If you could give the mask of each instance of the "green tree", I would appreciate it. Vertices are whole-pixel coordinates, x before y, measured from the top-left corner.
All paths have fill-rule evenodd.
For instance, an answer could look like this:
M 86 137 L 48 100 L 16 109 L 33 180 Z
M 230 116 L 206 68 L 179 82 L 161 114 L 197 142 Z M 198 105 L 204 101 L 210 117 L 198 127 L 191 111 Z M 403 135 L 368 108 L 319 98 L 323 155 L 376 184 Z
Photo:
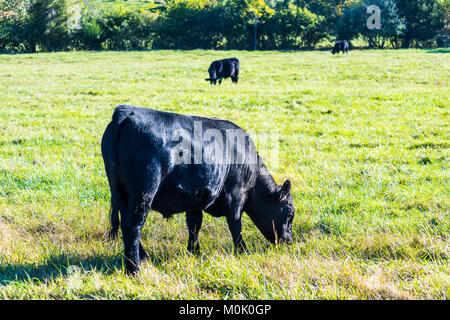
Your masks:
M 436 43 L 438 47 L 450 47 L 450 0 L 442 0 L 445 14 L 444 25 L 443 29 L 440 31 L 436 38 Z
M 24 13 L 25 13 L 31 2 L 31 0 L 0 0 L 0 17 L 3 17 L 5 12 L 13 12 L 17 14 Z
M 399 39 L 405 32 L 405 25 L 404 20 L 400 15 L 398 9 L 394 0 L 365 0 L 360 2 L 353 2 L 345 7 L 339 21 L 336 23 L 336 34 L 338 39 L 344 40 L 351 40 L 356 38 L 361 34 L 371 47 L 378 48 L 384 48 L 389 41 L 393 47 L 398 47 Z M 381 28 L 377 29 L 370 29 L 367 24 L 368 19 L 367 8 L 373 5 L 380 7 Z
M 399 38 L 405 33 L 405 25 L 404 18 L 400 17 L 398 9 L 395 0 L 364 0 L 364 10 L 367 12 L 366 8 L 372 5 L 378 6 L 381 10 L 381 29 L 370 29 L 366 26 L 362 28 L 362 34 L 368 42 L 370 47 L 384 48 L 387 42 L 389 41 L 393 47 L 398 48 L 399 44 Z
M 32 44 L 32 50 L 35 51 L 38 44 L 42 50 L 55 51 L 66 49 L 69 43 L 69 35 L 68 20 L 69 16 L 67 8 L 67 4 L 66 0 L 37 0 L 31 3 L 29 10 L 29 29 L 30 41 Z
M 403 38 L 403 47 L 408 48 L 414 41 L 418 42 L 425 41 L 432 39 L 444 28 L 445 14 L 446 16 L 443 2 L 438 0 L 396 0 L 400 15 L 405 18 L 406 29 Z
M 263 26 L 263 33 L 266 37 L 269 44 L 264 47 L 269 48 L 273 48 L 288 49 L 304 47 L 313 47 L 319 41 L 326 36 L 323 26 L 325 20 L 323 17 L 311 12 L 305 7 L 300 7 L 288 1 L 283 2 L 278 2 L 275 8 L 274 12 Z
M 223 40 L 224 20 L 221 8 L 214 3 L 188 0 L 170 1 L 163 12 L 161 12 L 156 24 L 157 36 L 156 47 L 170 48 L 175 49 L 186 49 L 201 48 L 208 49 L 217 47 L 219 43 Z
M 89 37 L 99 37 L 99 42 L 101 42 L 103 47 L 110 50 L 124 50 L 147 49 L 151 46 L 154 36 L 154 21 L 146 15 L 119 7 L 110 11 L 104 12 L 95 19 L 95 23 L 91 19 L 89 27 L 83 26 L 84 32 L 89 31 Z M 90 30 L 84 29 L 86 27 Z
M 362 33 L 364 28 L 366 28 L 366 21 L 367 17 L 366 15 L 365 8 L 361 2 L 356 3 L 352 3 L 346 6 L 343 10 L 338 21 L 336 22 L 335 27 L 335 35 L 337 40 L 346 40 L 350 41 L 358 37 Z

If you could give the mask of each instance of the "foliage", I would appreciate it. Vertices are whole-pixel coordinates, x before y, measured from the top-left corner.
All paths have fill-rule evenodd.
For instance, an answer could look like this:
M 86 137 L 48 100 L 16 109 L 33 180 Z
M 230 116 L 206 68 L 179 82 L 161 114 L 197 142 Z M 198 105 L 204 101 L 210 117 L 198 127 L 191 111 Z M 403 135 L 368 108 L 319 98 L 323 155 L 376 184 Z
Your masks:
M 402 37 L 405 31 L 405 19 L 400 17 L 398 9 L 395 0 L 365 0 L 363 8 L 365 12 L 366 8 L 372 5 L 377 5 L 381 10 L 381 28 L 372 30 L 366 27 L 362 29 L 361 33 L 371 47 L 383 49 L 388 41 L 390 41 L 393 47 L 398 48 L 399 44 L 399 38 Z
M 77 49 L 88 50 L 98 50 L 102 49 L 102 29 L 95 18 L 91 16 L 87 15 L 83 15 L 80 20 L 81 28 L 73 31 L 72 36 L 72 46 Z
M 438 0 L 396 0 L 401 16 L 405 17 L 406 29 L 403 44 L 404 47 L 410 47 L 415 40 L 416 42 L 431 40 L 444 28 L 444 24 L 446 13 L 448 14 L 448 10 L 445 10 L 444 3 Z
M 278 2 L 275 12 L 262 27 L 263 31 L 265 48 L 275 48 L 288 49 L 306 47 L 312 47 L 325 36 L 322 26 L 324 18 L 309 11 L 308 9 L 299 7 L 292 3 L 286 2 Z
M 150 16 L 127 10 L 120 8 L 116 8 L 111 11 L 107 11 L 98 17 L 95 22 L 98 26 L 98 27 L 91 22 L 90 28 L 91 32 L 98 32 L 99 27 L 101 31 L 99 35 L 102 45 L 105 49 L 116 50 L 127 50 L 146 49 L 152 46 L 151 45 L 153 28 L 153 21 Z
M 353 3 L 345 7 L 342 11 L 340 18 L 337 22 L 335 28 L 335 32 L 337 40 L 348 40 L 350 41 L 358 37 L 363 31 L 366 26 L 366 19 L 367 19 L 364 6 L 360 3 Z
M 226 43 L 226 48 L 234 48 L 249 49 L 253 48 L 253 26 L 250 21 L 246 18 L 246 14 L 250 8 L 249 7 L 249 3 L 245 0 L 225 0 L 222 2 L 223 14 L 223 32 Z
M 10 15 L 0 18 L 0 52 L 12 52 L 10 53 L 29 52 L 33 50 L 29 41 L 28 28 L 28 23 L 26 15 L 19 13 L 15 13 Z
M 166 9 L 161 15 L 157 24 L 158 34 L 158 47 L 171 48 L 224 48 L 231 49 L 235 48 L 248 49 L 253 48 L 254 41 L 257 40 L 257 47 L 263 49 L 312 47 L 325 36 L 323 31 L 324 18 L 313 13 L 288 1 L 275 3 L 272 8 L 268 3 L 261 0 L 236 0 L 215 4 L 210 3 L 203 6 L 196 5 L 184 0 L 169 3 Z
M 32 2 L 28 10 L 29 18 L 29 30 L 30 42 L 34 51 L 38 45 L 42 50 L 53 51 L 66 49 L 69 42 L 69 33 L 68 20 L 69 18 L 67 0 L 37 0 Z
M 155 48 L 161 48 L 184 49 L 201 48 L 207 49 L 218 47 L 223 38 L 224 23 L 223 18 L 223 14 L 220 7 L 205 3 L 194 2 L 192 1 L 182 0 L 180 1 L 173 1 L 168 4 L 165 11 L 159 17 L 156 24 L 156 35 Z
M 449 0 L 412 0 L 269 0 L 168 0 L 155 2 L 134 0 L 124 6 L 117 1 L 109 2 L 97 0 L 0 0 L 0 52 L 50 51 L 74 49 L 79 50 L 100 50 L 104 49 L 123 50 L 162 48 L 179 49 L 288 49 L 313 48 L 322 40 L 340 39 L 345 40 L 363 39 L 370 47 L 383 48 L 388 45 L 395 48 L 402 46 L 447 46 L 449 42 Z M 377 4 L 382 10 L 381 18 L 383 27 L 379 30 L 369 30 L 366 26 L 367 17 L 366 6 Z
M 6 16 L 5 13 L 12 12 L 17 13 L 24 14 L 28 8 L 32 0 L 0 0 L 0 17 L 2 17 Z
M 445 15 L 444 24 L 444 28 L 440 31 L 436 37 L 436 42 L 438 47 L 450 47 L 450 1 L 445 1 L 447 2 L 444 2 Z

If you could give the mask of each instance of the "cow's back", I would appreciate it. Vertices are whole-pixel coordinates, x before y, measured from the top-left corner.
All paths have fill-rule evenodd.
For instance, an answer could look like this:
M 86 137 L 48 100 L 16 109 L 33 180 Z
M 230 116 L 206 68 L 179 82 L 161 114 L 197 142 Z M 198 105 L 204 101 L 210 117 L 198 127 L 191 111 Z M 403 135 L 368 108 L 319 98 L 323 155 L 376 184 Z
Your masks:
M 239 60 L 236 58 L 229 58 L 227 59 L 217 60 L 212 62 L 209 69 L 208 70 L 209 73 L 211 78 L 227 78 L 232 76 L 238 71 L 239 67 Z
M 162 178 L 152 208 L 166 216 L 188 210 L 203 209 L 211 205 L 221 193 L 228 182 L 239 180 L 242 173 L 254 170 L 248 163 L 248 159 L 244 159 L 244 163 L 228 163 L 227 159 L 214 155 L 205 160 L 206 155 L 211 155 L 211 150 L 215 150 L 211 145 L 211 140 L 203 142 L 203 136 L 207 130 L 218 133 L 225 139 L 230 130 L 235 133 L 244 135 L 245 131 L 231 122 L 225 120 L 196 116 L 189 116 L 141 108 L 129 107 L 118 111 L 128 115 L 121 125 L 119 137 L 117 142 L 119 175 L 122 182 L 129 188 L 146 183 L 142 179 L 151 179 L 144 174 L 149 167 L 156 171 L 161 173 Z M 224 140 L 221 145 L 225 155 L 230 152 Z M 189 150 L 180 151 L 180 143 Z M 192 153 L 185 158 L 180 153 Z

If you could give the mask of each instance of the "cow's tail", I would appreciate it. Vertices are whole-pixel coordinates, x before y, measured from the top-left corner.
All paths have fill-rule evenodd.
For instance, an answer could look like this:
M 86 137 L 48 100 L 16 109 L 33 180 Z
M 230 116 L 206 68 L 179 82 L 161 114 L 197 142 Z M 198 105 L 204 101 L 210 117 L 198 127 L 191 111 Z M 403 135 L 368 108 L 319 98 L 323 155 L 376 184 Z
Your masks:
M 119 217 L 119 207 L 118 203 L 117 198 L 114 194 L 112 194 L 111 199 L 111 205 L 109 214 L 110 224 L 111 222 L 111 227 L 108 233 L 108 236 L 110 240 L 114 240 L 117 236 L 120 222 Z
M 111 136 L 110 153 L 109 157 L 110 161 L 110 173 L 111 195 L 111 205 L 109 217 L 110 219 L 111 227 L 108 235 L 110 239 L 115 239 L 117 236 L 120 223 L 119 216 L 120 191 L 117 168 L 118 164 L 118 145 L 120 133 L 120 129 L 123 122 L 133 113 L 133 109 L 127 105 L 118 105 L 115 109 L 113 115 L 111 125 Z

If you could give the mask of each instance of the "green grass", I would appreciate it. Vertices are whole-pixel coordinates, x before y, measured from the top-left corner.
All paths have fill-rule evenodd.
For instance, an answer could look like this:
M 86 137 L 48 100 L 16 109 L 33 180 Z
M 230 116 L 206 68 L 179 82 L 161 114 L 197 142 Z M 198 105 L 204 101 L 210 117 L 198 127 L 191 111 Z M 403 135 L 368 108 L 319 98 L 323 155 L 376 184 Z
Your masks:
M 122 0 L 89 0 L 86 2 L 91 3 L 99 8 L 108 9 L 112 9 L 116 8 L 121 7 L 131 10 L 137 11 L 137 10 L 153 8 L 155 5 L 153 0 L 126 0 L 128 1 Z
M 39 53 L 32 55 L 0 55 L 0 299 L 119 299 L 205 298 L 244 299 L 450 299 L 449 95 L 450 57 L 447 51 L 404 50 L 394 51 L 353 51 L 347 56 L 333 56 L 328 52 L 229 52 L 189 51 Z M 279 184 L 286 178 L 291 178 L 297 212 L 294 227 L 294 243 L 290 247 L 269 245 L 245 215 L 242 233 L 249 247 L 248 254 L 235 256 L 225 220 L 206 215 L 199 238 L 203 253 L 196 257 L 186 253 L 187 233 L 183 213 L 165 221 L 159 213 L 150 213 L 143 231 L 143 242 L 151 256 L 138 277 L 126 277 L 122 271 L 122 241 L 109 242 L 104 238 L 108 228 L 109 190 L 100 151 L 100 139 L 115 106 L 121 102 L 161 110 L 230 119 L 249 131 L 278 131 L 280 135 L 281 161 L 274 176 Z M 241 79 L 237 86 L 226 80 L 221 86 L 213 87 L 203 80 L 210 61 L 217 58 L 236 56 L 241 59 Z M 262 157 L 268 157 L 268 151 L 261 150 Z

